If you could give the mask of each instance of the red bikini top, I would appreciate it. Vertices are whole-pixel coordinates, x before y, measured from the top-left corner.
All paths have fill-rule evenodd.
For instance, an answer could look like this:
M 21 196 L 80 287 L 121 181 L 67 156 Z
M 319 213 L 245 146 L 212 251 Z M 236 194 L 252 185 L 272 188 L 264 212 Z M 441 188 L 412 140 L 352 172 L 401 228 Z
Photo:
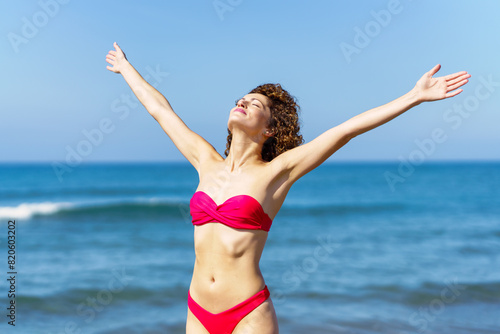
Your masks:
M 216 204 L 209 195 L 202 191 L 196 191 L 190 201 L 190 213 L 192 217 L 192 221 L 193 225 L 201 225 L 212 222 L 218 222 L 233 228 L 242 229 L 248 229 L 269 231 L 272 223 L 271 219 L 264 211 L 260 203 L 254 198 L 248 195 L 237 195 L 230 198 L 220 205 Z

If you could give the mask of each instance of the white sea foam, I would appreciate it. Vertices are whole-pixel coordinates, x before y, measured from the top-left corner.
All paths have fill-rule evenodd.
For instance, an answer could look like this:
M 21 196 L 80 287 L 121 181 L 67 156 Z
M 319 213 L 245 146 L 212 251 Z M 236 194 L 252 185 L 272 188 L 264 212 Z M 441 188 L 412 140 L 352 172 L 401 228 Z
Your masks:
M 0 207 L 0 218 L 2 219 L 6 218 L 11 219 L 27 219 L 31 218 L 34 214 L 52 214 L 64 208 L 72 207 L 72 203 L 62 202 L 42 202 L 40 203 L 23 203 L 16 206 L 10 206 Z

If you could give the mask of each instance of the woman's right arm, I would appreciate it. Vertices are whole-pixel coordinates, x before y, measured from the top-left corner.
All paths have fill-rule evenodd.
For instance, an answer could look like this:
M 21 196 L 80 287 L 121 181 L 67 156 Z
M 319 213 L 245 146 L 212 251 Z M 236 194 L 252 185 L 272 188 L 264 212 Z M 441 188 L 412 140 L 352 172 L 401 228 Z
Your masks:
M 141 103 L 151 115 L 160 125 L 179 150 L 195 168 L 199 172 L 200 166 L 205 160 L 220 158 L 220 156 L 213 146 L 200 136 L 188 128 L 178 115 L 174 112 L 167 99 L 144 79 L 127 60 L 125 55 L 115 41 L 114 45 L 115 51 L 111 50 L 106 57 L 106 61 L 113 66 L 107 66 L 107 69 L 115 73 L 121 73 L 133 92 Z

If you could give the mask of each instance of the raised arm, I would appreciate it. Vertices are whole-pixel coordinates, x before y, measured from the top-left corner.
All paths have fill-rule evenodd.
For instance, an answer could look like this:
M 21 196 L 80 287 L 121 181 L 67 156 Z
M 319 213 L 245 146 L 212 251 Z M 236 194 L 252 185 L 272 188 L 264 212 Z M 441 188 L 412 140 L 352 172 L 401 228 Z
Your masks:
M 422 76 L 411 91 L 395 100 L 384 105 L 367 111 L 348 120 L 344 124 L 351 136 L 354 137 L 386 123 L 408 110 L 424 102 L 439 100 L 455 96 L 463 91 L 460 87 L 467 83 L 470 76 L 466 71 L 459 72 L 442 77 L 433 78 L 433 75 L 437 73 L 442 66 L 438 64 L 431 70 Z
M 107 69 L 115 73 L 121 73 L 123 77 L 141 103 L 151 115 L 160 125 L 179 150 L 195 168 L 199 172 L 200 165 L 204 160 L 214 158 L 220 156 L 211 144 L 200 136 L 188 128 L 178 115 L 174 112 L 167 99 L 143 78 L 128 61 L 124 53 L 115 41 L 114 46 L 115 50 L 111 50 L 106 57 L 106 61 L 113 66 L 107 66 Z
M 384 105 L 372 109 L 353 117 L 341 124 L 326 131 L 310 142 L 290 150 L 278 156 L 275 163 L 288 172 L 290 182 L 294 182 L 307 173 L 317 167 L 335 152 L 355 137 L 388 122 L 413 107 L 423 102 L 439 100 L 452 97 L 462 92 L 459 88 L 468 82 L 469 74 L 464 71 L 437 78 L 432 78 L 439 70 L 441 66 L 438 64 L 431 70 L 423 75 L 412 90 L 404 95 Z

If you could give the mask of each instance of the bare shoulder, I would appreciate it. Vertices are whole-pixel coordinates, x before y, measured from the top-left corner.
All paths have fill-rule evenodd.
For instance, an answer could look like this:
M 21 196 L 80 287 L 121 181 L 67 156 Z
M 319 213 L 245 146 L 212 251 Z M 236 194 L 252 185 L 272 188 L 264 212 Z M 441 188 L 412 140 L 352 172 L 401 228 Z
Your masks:
M 276 163 L 276 169 L 280 170 L 282 174 L 287 176 L 289 183 L 293 183 L 306 174 L 320 165 L 334 153 L 350 141 L 353 137 L 344 124 L 341 124 L 322 133 L 311 141 L 293 148 L 281 154 L 272 161 Z

